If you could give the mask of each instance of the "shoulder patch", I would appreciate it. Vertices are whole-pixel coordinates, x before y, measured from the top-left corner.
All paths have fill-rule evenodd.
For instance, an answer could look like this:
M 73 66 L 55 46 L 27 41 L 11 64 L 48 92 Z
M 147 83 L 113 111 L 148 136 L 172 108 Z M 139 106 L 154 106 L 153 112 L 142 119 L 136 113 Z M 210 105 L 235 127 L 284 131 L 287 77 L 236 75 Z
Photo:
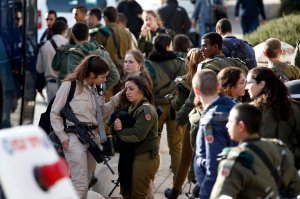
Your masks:
M 150 114 L 146 114 L 145 117 L 146 120 L 149 121 L 151 120 L 151 115 Z
M 234 160 L 225 160 L 225 162 L 222 166 L 221 175 L 225 177 L 229 177 L 231 173 L 232 168 L 235 162 Z

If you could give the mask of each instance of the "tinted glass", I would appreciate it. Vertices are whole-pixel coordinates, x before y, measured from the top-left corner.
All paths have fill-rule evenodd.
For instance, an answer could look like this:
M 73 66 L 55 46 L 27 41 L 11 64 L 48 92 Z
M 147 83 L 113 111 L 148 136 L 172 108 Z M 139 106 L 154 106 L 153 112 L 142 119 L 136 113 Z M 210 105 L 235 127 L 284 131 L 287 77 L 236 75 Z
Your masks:
M 48 0 L 47 2 L 47 6 L 49 10 L 50 9 L 57 11 L 55 12 L 72 12 L 72 10 L 75 6 L 79 5 L 83 5 L 87 7 L 87 9 L 91 9 L 97 7 L 101 7 L 103 1 L 107 1 L 105 0 Z

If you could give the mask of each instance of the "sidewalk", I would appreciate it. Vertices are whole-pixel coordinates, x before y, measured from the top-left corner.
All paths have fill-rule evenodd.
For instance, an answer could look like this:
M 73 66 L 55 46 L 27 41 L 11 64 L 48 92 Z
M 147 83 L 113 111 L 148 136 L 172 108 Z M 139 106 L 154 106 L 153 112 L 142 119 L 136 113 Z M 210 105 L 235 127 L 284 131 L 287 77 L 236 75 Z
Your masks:
M 160 167 L 156 175 L 154 182 L 154 189 L 155 199 L 164 199 L 164 189 L 172 187 L 172 182 L 173 174 L 169 168 L 170 164 L 170 157 L 168 148 L 167 143 L 166 132 L 164 129 L 162 136 L 160 146 Z M 117 171 L 118 158 L 119 154 L 117 154 L 108 162 L 112 168 L 116 173 L 115 175 L 112 175 L 106 166 L 102 164 L 98 164 L 96 170 L 95 175 L 97 176 L 98 180 L 97 184 L 93 188 L 92 190 L 97 192 L 106 198 L 122 198 L 119 192 L 119 187 L 116 189 L 111 197 L 108 197 L 109 192 L 112 190 L 114 185 L 110 180 L 115 180 L 118 178 Z M 178 197 L 180 199 L 186 199 L 185 193 L 189 191 L 189 185 L 186 181 L 183 188 L 183 194 Z

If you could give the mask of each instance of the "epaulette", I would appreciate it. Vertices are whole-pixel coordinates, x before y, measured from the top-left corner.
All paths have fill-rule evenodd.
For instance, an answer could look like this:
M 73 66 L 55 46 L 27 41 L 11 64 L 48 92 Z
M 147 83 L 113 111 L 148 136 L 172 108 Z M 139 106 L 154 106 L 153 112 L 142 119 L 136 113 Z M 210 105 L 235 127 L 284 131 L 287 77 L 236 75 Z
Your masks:
M 183 77 L 181 76 L 179 76 L 175 78 L 174 82 L 177 83 L 181 82 L 183 79 Z
M 227 159 L 232 160 L 238 161 L 239 162 L 245 167 L 251 170 L 252 170 L 252 166 L 254 162 L 254 158 L 252 154 L 243 147 L 233 147 L 229 152 L 227 156 Z
M 91 34 L 95 33 L 99 31 L 99 29 L 100 28 L 97 27 L 89 29 L 89 34 Z
M 142 106 L 143 104 L 143 109 L 145 114 L 145 118 L 148 122 L 149 121 L 153 118 L 151 118 L 150 103 L 148 102 L 143 102 Z
M 182 58 L 177 56 L 176 58 L 182 61 L 186 61 Z
M 206 64 L 211 62 L 214 60 L 212 59 L 205 59 L 205 60 L 201 62 L 198 64 L 198 68 L 203 69 Z
M 271 142 L 279 146 L 283 146 L 286 147 L 286 144 L 282 141 L 278 139 L 274 138 L 261 138 L 262 142 L 263 141 Z

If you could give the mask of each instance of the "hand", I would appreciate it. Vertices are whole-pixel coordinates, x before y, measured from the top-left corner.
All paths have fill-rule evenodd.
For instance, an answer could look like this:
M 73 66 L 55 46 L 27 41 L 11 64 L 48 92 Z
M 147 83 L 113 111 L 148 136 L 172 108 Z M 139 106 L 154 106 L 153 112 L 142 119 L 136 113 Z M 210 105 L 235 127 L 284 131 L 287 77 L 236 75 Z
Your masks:
M 238 22 L 240 22 L 240 17 L 238 16 L 234 18 L 236 19 L 235 20 Z
M 114 123 L 114 128 L 117 132 L 118 131 L 122 130 L 122 124 L 121 120 L 117 118 Z
M 148 28 L 145 22 L 141 28 L 141 33 L 140 34 L 144 37 L 146 37 L 147 36 L 147 32 Z
M 64 141 L 63 140 L 62 146 L 64 150 L 67 150 L 69 146 L 69 139 L 68 139 Z

